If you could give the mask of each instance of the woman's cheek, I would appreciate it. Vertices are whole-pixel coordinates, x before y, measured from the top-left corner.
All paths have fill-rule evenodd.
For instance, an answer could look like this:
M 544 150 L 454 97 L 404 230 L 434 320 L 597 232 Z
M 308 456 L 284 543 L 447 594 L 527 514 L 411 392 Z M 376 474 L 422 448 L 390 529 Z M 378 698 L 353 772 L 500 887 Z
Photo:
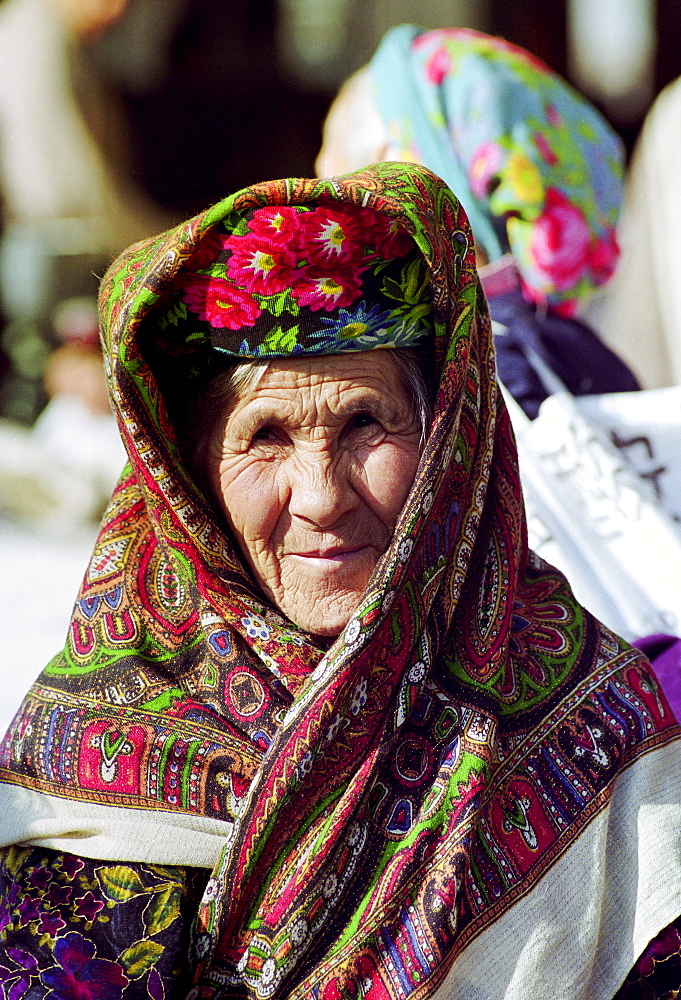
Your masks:
M 281 510 L 280 492 L 278 487 L 276 470 L 273 464 L 256 460 L 223 464 L 221 469 L 220 484 L 223 507 L 227 515 L 231 527 L 241 536 L 242 540 L 267 538 L 276 524 Z
M 417 441 L 385 442 L 365 456 L 363 464 L 363 478 L 368 493 L 367 500 L 375 511 L 380 514 L 385 522 L 390 521 L 393 527 L 410 491 L 419 461 L 420 452 Z

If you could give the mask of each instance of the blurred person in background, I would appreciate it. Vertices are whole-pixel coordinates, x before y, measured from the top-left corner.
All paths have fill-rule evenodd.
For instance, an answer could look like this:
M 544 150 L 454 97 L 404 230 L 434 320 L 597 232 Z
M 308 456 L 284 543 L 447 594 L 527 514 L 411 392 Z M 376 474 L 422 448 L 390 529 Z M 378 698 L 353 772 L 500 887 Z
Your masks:
M 627 360 L 645 387 L 650 389 L 681 385 L 681 201 L 678 188 L 678 166 L 681 161 L 681 80 L 676 80 L 660 93 L 647 116 L 630 164 L 625 205 L 620 233 L 622 256 L 615 278 L 602 302 L 596 320 L 605 340 Z
M 49 529 L 51 535 L 68 535 L 74 531 L 94 525 L 100 518 L 126 459 L 109 401 L 99 338 L 96 298 L 83 297 L 62 300 L 53 311 L 51 323 L 57 345 L 45 361 L 44 390 L 47 404 L 30 429 L 14 421 L 0 419 L 0 514 L 25 527 Z
M 12 367 L 0 389 L 0 413 L 30 424 L 44 404 L 43 375 L 49 353 L 55 345 L 48 318 L 60 299 L 96 293 L 97 277 L 123 247 L 166 226 L 166 218 L 136 185 L 126 166 L 125 126 L 112 95 L 105 90 L 87 55 L 87 48 L 123 16 L 130 0 L 3 0 L 0 7 L 0 194 L 2 205 L 2 241 L 0 245 L 0 300 L 7 325 L 1 342 Z
M 402 24 L 387 31 L 369 65 L 352 76 L 342 88 L 328 114 L 316 167 L 319 176 L 330 176 L 386 159 L 421 162 L 444 178 L 461 199 L 474 231 L 483 285 L 494 322 L 499 376 L 530 418 L 552 389 L 552 372 L 574 394 L 635 390 L 639 385 L 628 367 L 577 317 L 584 304 L 612 275 L 618 254 L 615 232 L 622 200 L 623 152 L 619 138 L 596 110 L 537 58 L 507 41 L 467 29 L 425 30 Z

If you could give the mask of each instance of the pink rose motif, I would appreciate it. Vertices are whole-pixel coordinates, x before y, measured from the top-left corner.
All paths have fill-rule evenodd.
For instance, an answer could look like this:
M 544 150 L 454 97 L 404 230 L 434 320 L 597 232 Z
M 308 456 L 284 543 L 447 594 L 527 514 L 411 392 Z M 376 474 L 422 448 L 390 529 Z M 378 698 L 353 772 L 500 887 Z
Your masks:
M 483 199 L 487 196 L 490 182 L 501 166 L 503 155 L 501 147 L 493 141 L 486 141 L 476 149 L 470 162 L 468 170 L 469 181 L 473 195 L 479 199 Z
M 604 236 L 593 241 L 589 261 L 589 268 L 597 285 L 605 284 L 612 276 L 615 270 L 620 250 L 615 234 L 615 230 L 612 226 Z
M 325 310 L 330 311 L 338 307 L 350 305 L 359 296 L 361 288 L 360 274 L 358 270 L 335 268 L 331 271 L 314 266 L 309 266 L 300 270 L 296 277 L 296 281 L 291 288 L 292 294 L 300 306 L 307 306 L 313 311 Z
M 223 279 L 200 275 L 187 277 L 182 293 L 183 298 L 192 312 L 215 328 L 238 329 L 245 326 L 251 326 L 261 313 L 261 308 L 249 293 L 232 285 Z
M 533 138 L 539 152 L 543 160 L 550 166 L 555 166 L 558 162 L 558 157 L 546 138 L 541 132 L 535 132 Z
M 445 78 L 451 71 L 451 56 L 444 46 L 439 48 L 430 56 L 425 65 L 425 71 L 427 79 L 436 86 L 440 86 Z
M 572 203 L 558 189 L 548 188 L 543 212 L 534 224 L 529 247 L 529 255 L 536 269 L 547 277 L 557 291 L 564 291 L 574 286 L 579 280 L 587 265 L 590 252 L 591 237 L 586 219 L 580 209 Z

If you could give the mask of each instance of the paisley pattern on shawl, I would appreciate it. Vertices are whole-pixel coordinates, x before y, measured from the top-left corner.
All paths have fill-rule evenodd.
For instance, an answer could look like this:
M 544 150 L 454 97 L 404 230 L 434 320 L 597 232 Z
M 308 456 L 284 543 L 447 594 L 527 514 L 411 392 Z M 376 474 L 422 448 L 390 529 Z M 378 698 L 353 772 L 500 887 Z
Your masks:
M 568 850 L 609 801 L 615 779 L 633 762 L 678 738 L 679 729 L 641 654 L 622 643 L 579 606 L 562 575 L 528 552 L 515 446 L 496 378 L 489 317 L 475 269 L 473 243 L 465 215 L 446 185 L 423 167 L 387 164 L 335 181 L 282 180 L 247 188 L 170 233 L 134 247 L 113 266 L 102 284 L 101 307 L 114 403 L 130 459 L 107 514 L 77 600 L 65 650 L 49 664 L 19 711 L 0 751 L 2 782 L 88 806 L 111 806 L 168 817 L 206 816 L 235 821 L 194 921 L 190 955 L 197 996 L 391 1000 L 431 996 L 467 945 L 525 895 Z M 412 235 L 432 271 L 435 365 L 439 375 L 434 418 L 417 475 L 391 542 L 348 626 L 328 650 L 289 623 L 259 595 L 211 507 L 181 464 L 172 415 L 179 402 L 164 394 L 159 359 L 171 356 L 196 364 L 191 345 L 154 326 L 154 310 L 172 295 L 176 278 L 219 222 L 230 226 L 255 206 L 337 203 L 367 206 L 396 220 Z

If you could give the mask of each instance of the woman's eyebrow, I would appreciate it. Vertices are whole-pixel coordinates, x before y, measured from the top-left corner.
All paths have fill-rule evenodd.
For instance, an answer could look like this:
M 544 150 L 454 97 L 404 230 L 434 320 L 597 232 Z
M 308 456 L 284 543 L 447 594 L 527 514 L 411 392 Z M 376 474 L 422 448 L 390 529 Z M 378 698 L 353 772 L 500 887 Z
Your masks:
M 234 412 L 233 416 L 241 420 L 251 420 L 274 419 L 285 414 L 293 408 L 294 404 L 290 399 L 256 395 Z
M 227 424 L 227 433 L 231 432 L 240 437 L 247 436 L 252 433 L 254 429 L 259 428 L 270 423 L 276 423 L 286 418 L 286 410 L 282 407 L 269 406 L 263 403 L 248 406 L 233 415 Z
M 374 390 L 357 396 L 348 402 L 338 415 L 345 417 L 351 417 L 359 413 L 368 411 L 382 422 L 389 423 L 400 420 L 411 412 L 409 405 L 404 406 L 400 404 L 395 396 Z
M 387 409 L 385 396 L 377 392 L 369 392 L 354 397 L 339 408 L 339 412 L 346 414 L 353 415 L 361 411 L 370 410 L 375 413 L 379 413 L 383 412 Z
M 295 410 L 295 404 L 290 400 L 268 399 L 256 397 L 233 416 L 228 428 L 240 438 L 245 437 L 267 424 L 285 424 Z M 330 408 L 333 420 L 343 422 L 360 413 L 368 412 L 382 422 L 389 424 L 401 417 L 400 410 L 393 398 L 380 390 L 368 387 L 359 389 L 351 398 L 341 398 L 337 405 Z

